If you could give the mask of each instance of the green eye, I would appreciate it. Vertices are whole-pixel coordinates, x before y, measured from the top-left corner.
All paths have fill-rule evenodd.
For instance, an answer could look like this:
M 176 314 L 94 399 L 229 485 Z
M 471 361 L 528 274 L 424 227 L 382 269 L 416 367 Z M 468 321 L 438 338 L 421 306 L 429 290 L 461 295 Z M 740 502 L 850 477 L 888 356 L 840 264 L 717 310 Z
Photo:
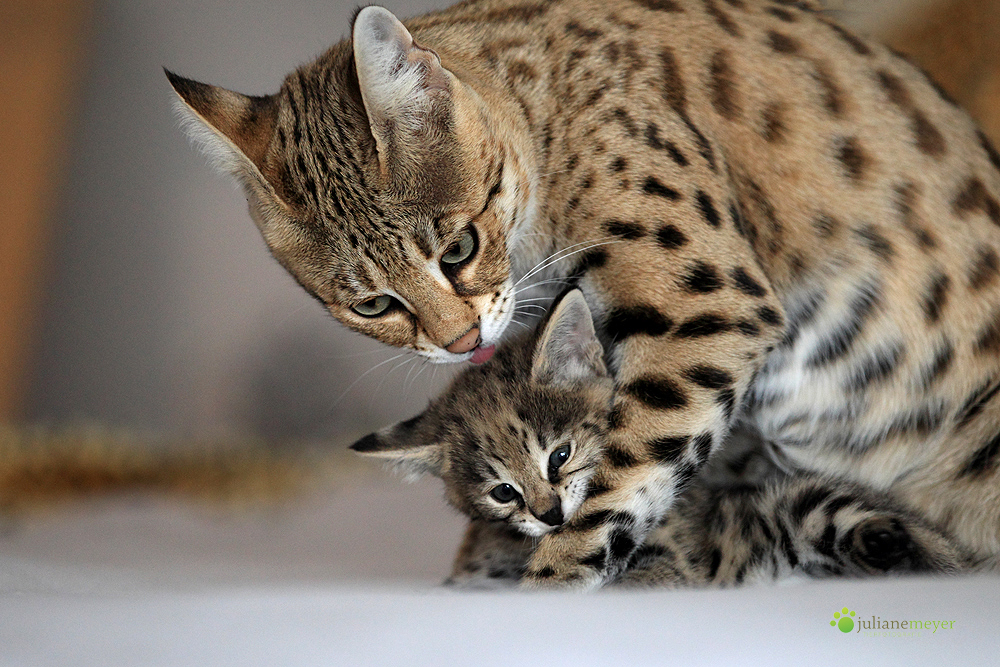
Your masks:
M 390 306 L 392 302 L 392 297 L 385 295 L 380 295 L 355 306 L 352 309 L 358 314 L 367 317 L 374 317 L 383 314 Z
M 504 483 L 497 486 L 489 493 L 491 497 L 498 502 L 503 503 L 508 503 L 519 497 L 519 493 L 517 491 L 512 485 Z
M 449 265 L 458 264 L 466 260 L 473 254 L 476 244 L 476 240 L 471 230 L 465 230 L 459 240 L 451 245 L 441 257 L 441 263 Z
M 560 467 L 570 458 L 570 445 L 562 445 L 554 450 L 549 457 L 548 464 L 549 468 L 554 470 Z

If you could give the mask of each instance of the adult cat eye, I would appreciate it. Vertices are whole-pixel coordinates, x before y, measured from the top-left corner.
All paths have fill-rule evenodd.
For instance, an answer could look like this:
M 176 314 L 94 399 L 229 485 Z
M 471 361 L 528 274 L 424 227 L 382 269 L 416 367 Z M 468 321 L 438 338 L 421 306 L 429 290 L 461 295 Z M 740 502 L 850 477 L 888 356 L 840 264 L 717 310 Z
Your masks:
M 498 502 L 503 503 L 508 503 L 519 497 L 519 493 L 512 485 L 504 483 L 497 486 L 489 493 L 491 497 Z
M 451 244 L 441 258 L 441 262 L 446 265 L 454 265 L 462 263 L 471 257 L 475 250 L 476 246 L 476 238 L 471 228 L 463 232 L 462 236 L 455 243 Z
M 548 465 L 550 469 L 557 469 L 563 465 L 569 458 L 571 449 L 569 445 L 565 445 L 565 444 L 555 449 L 551 454 L 548 461 Z
M 385 313 L 391 305 L 393 300 L 391 296 L 381 295 L 351 307 L 356 313 L 365 317 L 374 317 Z

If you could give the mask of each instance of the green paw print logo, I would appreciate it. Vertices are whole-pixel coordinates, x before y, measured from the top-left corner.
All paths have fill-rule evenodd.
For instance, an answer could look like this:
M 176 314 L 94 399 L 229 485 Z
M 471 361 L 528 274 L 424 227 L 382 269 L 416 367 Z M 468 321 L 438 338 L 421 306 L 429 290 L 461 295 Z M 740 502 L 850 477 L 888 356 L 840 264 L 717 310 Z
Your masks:
M 855 625 L 853 618 L 855 615 L 855 611 L 850 611 L 846 606 L 839 611 L 833 614 L 834 620 L 830 620 L 830 625 L 837 628 L 844 633 L 848 633 L 852 631 Z

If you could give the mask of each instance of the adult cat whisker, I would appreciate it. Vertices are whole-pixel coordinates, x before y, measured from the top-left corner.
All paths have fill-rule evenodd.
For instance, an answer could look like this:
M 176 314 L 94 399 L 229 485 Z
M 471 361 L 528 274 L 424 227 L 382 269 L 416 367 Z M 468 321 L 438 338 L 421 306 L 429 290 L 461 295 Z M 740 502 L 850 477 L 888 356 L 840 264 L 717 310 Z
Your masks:
M 551 260 L 546 263 L 539 266 L 521 278 L 515 286 L 525 279 L 560 261 L 564 260 L 576 254 L 590 250 L 594 248 L 620 242 L 620 239 L 612 239 L 601 242 L 597 242 L 561 256 L 555 257 L 558 253 L 554 253 Z
M 521 287 L 515 290 L 515 295 L 539 286 L 554 283 L 559 283 L 568 285 L 572 282 L 565 278 L 552 278 L 535 282 Z
M 592 239 L 574 244 L 561 249 L 551 254 L 539 262 L 523 276 L 519 280 L 514 283 L 513 287 L 517 287 L 523 281 L 557 262 L 565 259 L 575 254 L 603 245 L 621 240 L 614 237 L 603 237 L 598 239 Z M 564 255 L 559 255 L 575 248 L 577 249 Z M 578 248 L 580 246 L 586 246 L 582 248 Z
M 408 371 L 404 380 L 404 391 L 410 391 L 417 380 L 427 367 L 429 363 L 427 359 L 422 358 L 420 364 L 412 366 Z M 413 370 L 417 371 L 415 375 L 410 380 L 410 375 Z
M 515 308 L 515 312 L 523 312 L 522 308 L 523 309 L 528 309 L 530 308 L 540 310 L 542 313 L 547 312 L 548 309 L 542 306 L 535 304 L 520 304 Z
M 376 396 L 380 393 L 383 386 L 386 381 L 395 370 L 420 358 L 420 357 L 414 355 L 398 363 L 388 370 L 376 386 L 372 393 L 370 400 L 374 401 Z
M 368 375 L 378 368 L 399 358 L 409 353 L 408 349 L 377 364 L 366 371 L 353 381 L 333 403 L 333 407 L 336 407 L 357 384 Z

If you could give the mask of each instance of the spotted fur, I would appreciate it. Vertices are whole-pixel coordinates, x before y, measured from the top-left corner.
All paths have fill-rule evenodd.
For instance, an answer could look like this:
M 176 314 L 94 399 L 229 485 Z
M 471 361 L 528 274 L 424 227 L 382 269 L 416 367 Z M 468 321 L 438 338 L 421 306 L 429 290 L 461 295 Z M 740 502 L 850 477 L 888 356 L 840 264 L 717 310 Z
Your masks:
M 980 559 L 1000 553 L 1000 404 L 993 389 L 1000 380 L 1000 198 L 996 152 L 970 119 L 916 68 L 888 50 L 848 32 L 804 2 L 665 0 L 603 4 L 580 0 L 473 0 L 402 24 L 380 7 L 361 10 L 349 39 L 289 76 L 275 96 L 247 97 L 171 75 L 171 81 L 213 147 L 246 188 L 253 215 L 276 258 L 337 317 L 355 330 L 444 362 L 466 359 L 503 338 L 523 287 L 577 285 L 590 306 L 616 388 L 596 479 L 607 491 L 584 499 L 580 516 L 629 509 L 636 521 L 545 534 L 532 554 L 527 579 L 594 585 L 616 578 L 739 419 L 755 425 L 783 467 L 828 476 L 891 495 L 900 506 L 947 530 Z M 446 270 L 444 259 L 469 233 L 475 252 Z M 360 316 L 357 308 L 383 295 L 391 305 L 377 317 Z

